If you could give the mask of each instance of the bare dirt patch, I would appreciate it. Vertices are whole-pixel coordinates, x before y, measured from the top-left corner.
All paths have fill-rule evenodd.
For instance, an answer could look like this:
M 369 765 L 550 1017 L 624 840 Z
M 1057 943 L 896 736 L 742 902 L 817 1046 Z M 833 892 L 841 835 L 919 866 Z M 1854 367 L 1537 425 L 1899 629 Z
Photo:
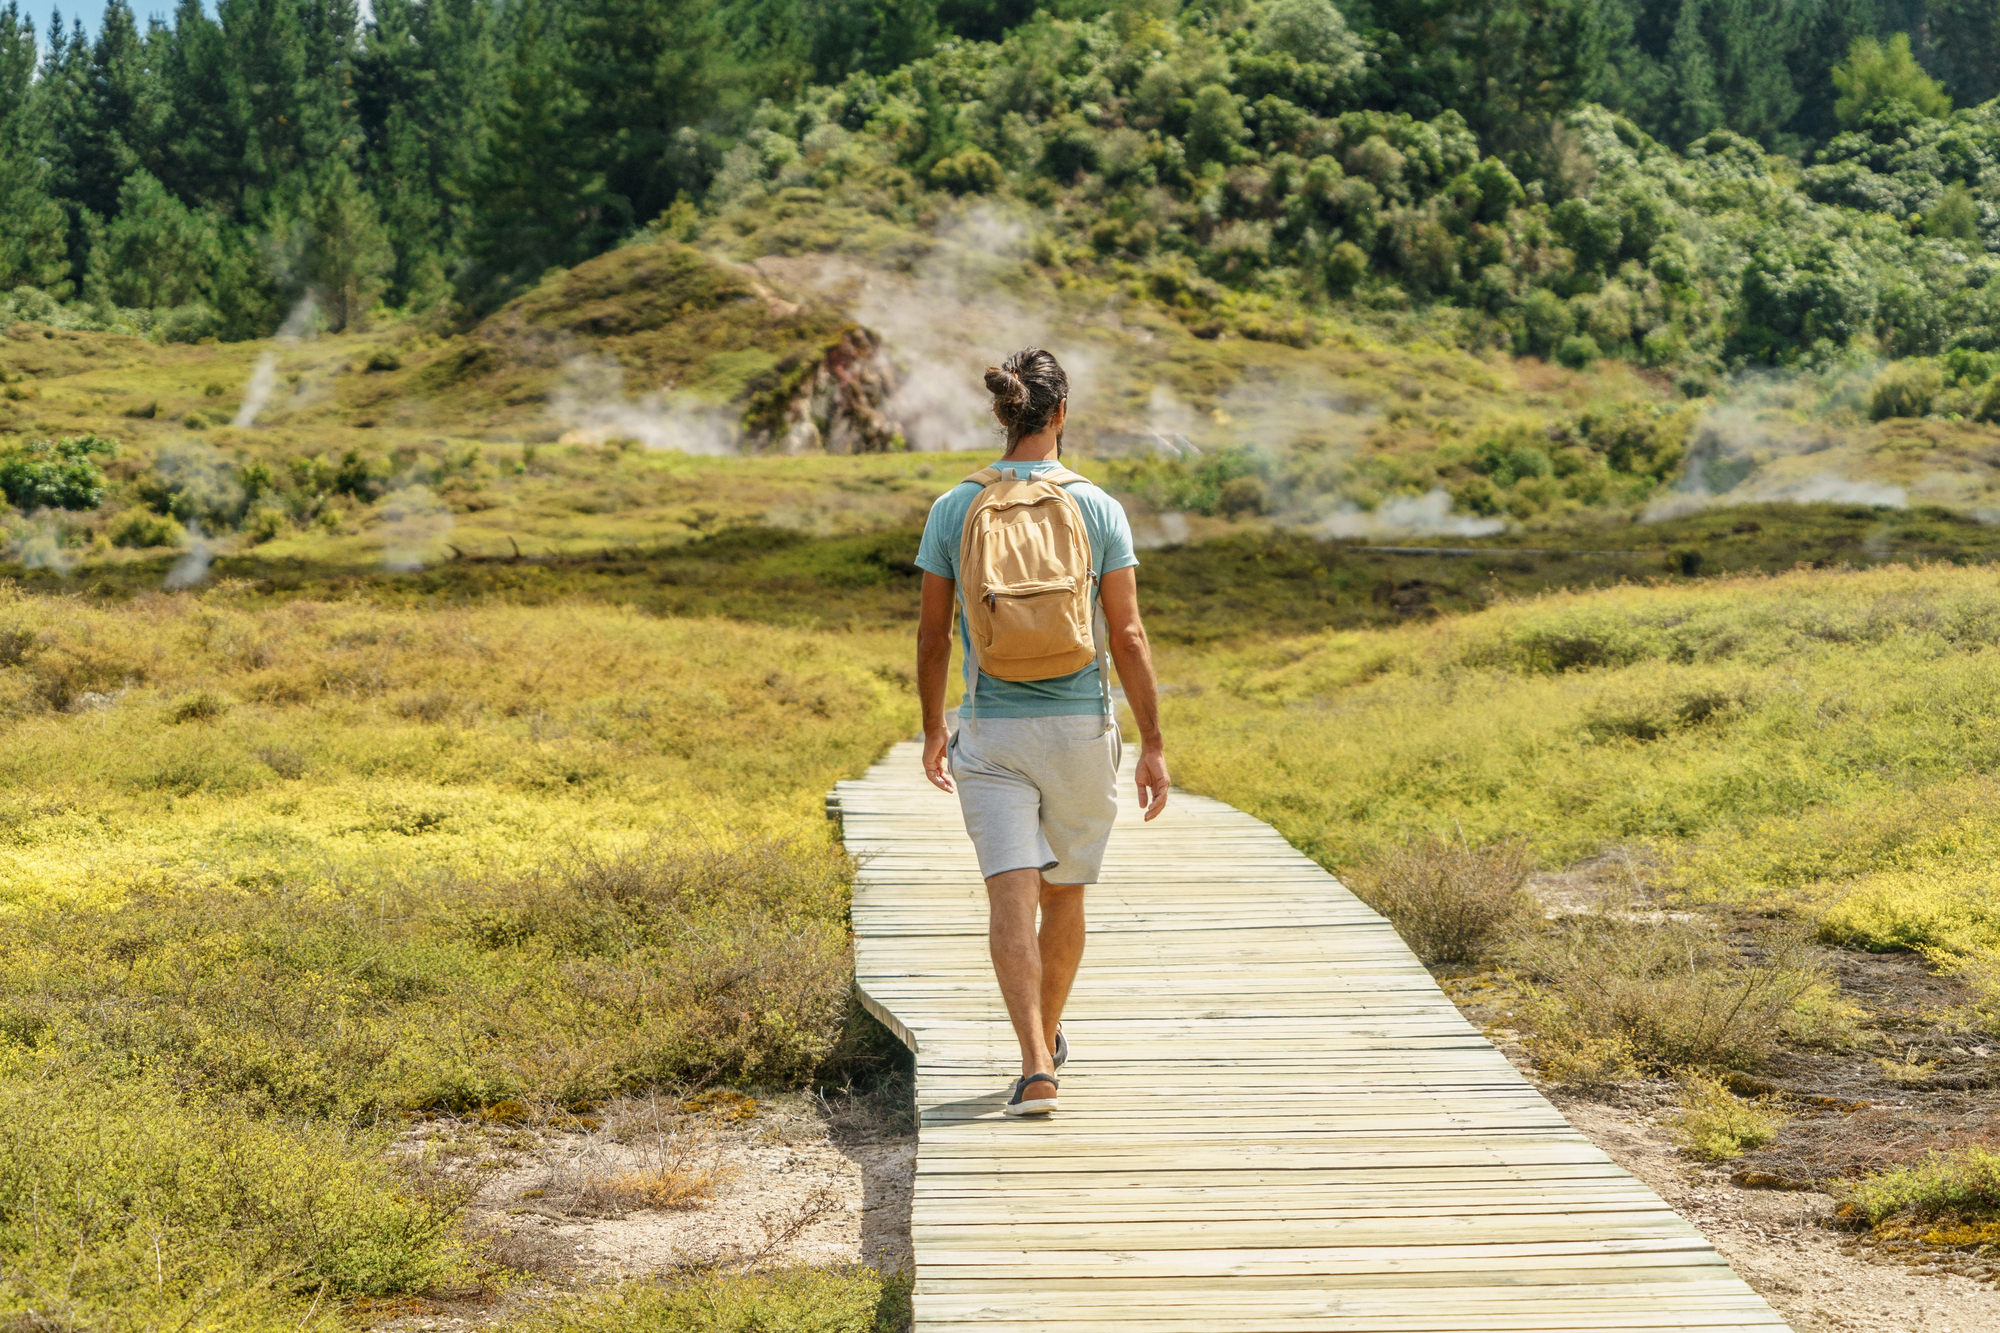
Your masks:
M 476 1182 L 465 1220 L 503 1271 L 480 1293 L 456 1300 L 400 1301 L 376 1311 L 367 1327 L 404 1332 L 479 1328 L 566 1293 L 604 1284 L 712 1270 L 866 1265 L 889 1272 L 911 1268 L 909 1222 L 917 1143 L 905 1083 L 862 1097 L 821 1098 L 806 1093 L 666 1095 L 624 1098 L 580 1114 L 534 1112 L 509 1104 L 480 1115 L 428 1119 L 405 1133 L 402 1149 L 439 1178 Z
M 1908 1268 L 1873 1253 L 1835 1225 L 1834 1200 L 1824 1193 L 1742 1189 L 1730 1183 L 1734 1168 L 1703 1168 L 1675 1150 L 1656 1120 L 1673 1102 L 1664 1090 L 1649 1106 L 1643 1092 L 1617 1105 L 1551 1090 L 1551 1096 L 1567 1119 L 1621 1166 L 1650 1187 L 1715 1245 L 1735 1270 L 1800 1333 L 1975 1333 L 2000 1328 L 2000 1290 L 1959 1274 Z
M 1668 1078 L 1637 1079 L 1599 1088 L 1566 1087 L 1541 1078 L 1525 1042 L 1523 992 L 1511 972 L 1492 968 L 1442 974 L 1446 991 L 1554 1101 L 1573 1125 L 1687 1218 L 1800 1333 L 1841 1330 L 1979 1333 L 2000 1327 L 2000 1262 L 1959 1248 L 1879 1241 L 1837 1216 L 1842 1182 L 1961 1147 L 2000 1147 L 2000 1036 L 1966 1028 L 1966 988 L 1934 973 L 1918 955 L 1829 950 L 1823 962 L 1853 1020 L 1851 1041 L 1813 1044 L 1782 1043 L 1753 1070 L 1724 1073 L 1730 1092 L 1783 1111 L 1787 1119 L 1771 1143 L 1722 1164 L 1702 1164 L 1677 1149 L 1666 1124 L 1678 1103 L 1676 1083 Z M 1615 852 L 1557 873 L 1532 876 L 1529 885 L 1551 918 L 1594 913 L 1634 924 L 1710 927 L 1751 966 L 1790 925 L 1749 911 L 1707 908 L 1690 912 L 1651 898 L 1645 885 L 1651 866 Z

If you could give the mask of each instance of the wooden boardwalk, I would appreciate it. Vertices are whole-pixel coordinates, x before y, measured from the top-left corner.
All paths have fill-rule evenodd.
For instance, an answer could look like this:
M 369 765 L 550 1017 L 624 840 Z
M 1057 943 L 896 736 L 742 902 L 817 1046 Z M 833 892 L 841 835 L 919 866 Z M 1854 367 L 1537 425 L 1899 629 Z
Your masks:
M 853 910 L 858 985 L 869 1008 L 916 1051 L 921 1132 L 913 1214 L 918 1333 L 977 1327 L 995 1333 L 1478 1333 L 1482 1331 L 1783 1329 L 1785 1325 L 1695 1230 L 1578 1133 L 1459 1013 L 1385 922 L 1266 825 L 1222 803 L 1179 793 L 1151 826 L 1132 815 L 1129 746 L 1121 812 L 1103 882 L 1090 892 L 1090 944 L 1064 1023 L 1074 1050 L 1052 1120 L 1010 1120 L 1001 1113 L 1019 1057 L 986 957 L 984 892 L 955 801 L 922 780 L 919 746 L 908 742 L 834 795 L 849 850 L 863 860 Z

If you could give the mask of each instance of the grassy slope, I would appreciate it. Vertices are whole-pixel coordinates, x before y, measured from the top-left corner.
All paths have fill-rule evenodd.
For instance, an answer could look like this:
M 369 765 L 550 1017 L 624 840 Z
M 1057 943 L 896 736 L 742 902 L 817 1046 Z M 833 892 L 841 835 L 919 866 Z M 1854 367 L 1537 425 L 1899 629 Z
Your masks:
M 1169 423 L 1212 451 L 1238 446 L 1262 450 L 1272 521 L 1281 527 L 1316 521 L 1345 501 L 1367 505 L 1444 484 L 1520 521 L 1535 535 L 1630 518 L 1655 479 L 1611 472 L 1588 484 L 1561 476 L 1565 455 L 1603 471 L 1591 448 L 1567 443 L 1583 416 L 1625 413 L 1666 422 L 1665 468 L 1708 426 L 1727 442 L 1718 486 L 1757 466 L 1755 484 L 1782 488 L 1821 473 L 1906 486 L 1916 499 L 1975 506 L 1991 492 L 1994 428 L 1944 420 L 1864 422 L 1861 379 L 1786 382 L 1747 394 L 1709 417 L 1679 406 L 1663 382 L 1613 362 L 1579 374 L 1532 359 L 1471 355 L 1428 340 L 1420 319 L 1383 327 L 1319 326 L 1306 346 L 1236 337 L 1199 338 L 1155 301 L 1117 286 L 986 254 L 964 241 L 897 234 L 859 257 L 807 253 L 780 220 L 749 218 L 733 252 L 761 259 L 761 278 L 666 243 L 628 247 L 545 284 L 467 335 L 445 338 L 406 326 L 299 341 L 184 347 L 17 324 L 0 342 L 0 373 L 12 398 L 0 404 L 0 441 L 95 430 L 126 445 L 103 510 L 65 521 L 96 563 L 130 559 L 101 539 L 165 451 L 209 448 L 229 466 L 266 462 L 281 482 L 291 514 L 258 555 L 362 569 L 390 553 L 431 563 L 457 549 L 483 554 L 644 548 L 747 521 L 828 534 L 908 526 L 958 462 L 901 456 L 717 459 L 568 442 L 563 392 L 612 393 L 569 367 L 578 359 L 619 367 L 628 404 L 670 387 L 681 402 L 741 409 L 786 384 L 785 365 L 838 333 L 849 307 L 889 325 L 891 354 L 975 402 L 977 366 L 1005 349 L 985 341 L 1040 335 L 1080 365 L 1074 442 L 1086 458 L 1097 434 Z M 1489 487 L 1473 473 L 1481 447 L 1524 445 L 1557 455 L 1557 475 Z M 1110 461 L 1095 468 L 1128 493 L 1147 533 L 1150 509 L 1181 507 L 1185 479 Z M 257 363 L 274 357 L 280 387 L 253 427 L 228 426 Z M 418 483 L 433 493 L 446 518 L 399 523 L 400 489 Z M 341 493 L 334 475 L 350 452 L 370 475 L 373 495 Z M 1659 545 L 1656 537 L 1626 537 L 1616 547 Z M 1196 516 L 1196 538 L 1225 528 Z M 248 537 L 223 537 L 220 548 L 246 549 Z
M 1656 851 L 1688 894 L 1825 913 L 1828 937 L 1874 947 L 2000 948 L 2000 917 L 1978 882 L 2000 837 L 1990 793 L 2000 760 L 1990 720 L 2000 713 L 1989 658 L 2000 641 L 2000 605 L 1987 570 L 1931 567 L 1792 574 L 1553 595 L 1403 630 L 1270 640 L 1233 651 L 1163 653 L 1167 728 L 1178 740 L 1180 779 L 1273 821 L 1293 841 L 1334 868 L 1355 864 L 1414 832 L 1441 831 L 1484 843 L 1518 835 L 1555 865 L 1623 845 Z

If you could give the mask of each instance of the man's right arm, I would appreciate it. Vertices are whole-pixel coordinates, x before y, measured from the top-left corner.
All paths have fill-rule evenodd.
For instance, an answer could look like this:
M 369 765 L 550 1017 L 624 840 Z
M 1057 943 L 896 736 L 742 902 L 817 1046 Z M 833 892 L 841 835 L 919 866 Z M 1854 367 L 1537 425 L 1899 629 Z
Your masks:
M 947 793 L 955 790 L 946 762 L 947 733 L 945 724 L 944 707 L 952 639 L 955 581 L 928 571 L 924 573 L 918 634 L 917 677 L 924 740 L 923 763 L 928 780 Z

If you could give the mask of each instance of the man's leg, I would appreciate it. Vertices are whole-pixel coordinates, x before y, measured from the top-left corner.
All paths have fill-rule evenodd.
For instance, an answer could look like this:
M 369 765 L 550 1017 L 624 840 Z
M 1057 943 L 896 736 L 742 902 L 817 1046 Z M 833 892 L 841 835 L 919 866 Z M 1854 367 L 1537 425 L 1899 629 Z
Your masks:
M 1043 949 L 1036 930 L 1036 911 L 1043 884 L 1038 868 L 1011 870 L 988 877 L 991 956 L 1000 988 L 1022 1051 L 1022 1075 L 1053 1072 L 1051 1049 L 1054 1019 L 1044 1020 L 1044 997 L 1049 977 L 1045 971 Z M 1062 977 L 1058 997 L 1065 996 L 1077 965 L 1073 959 Z M 1080 958 L 1080 938 L 1075 955 Z
M 1053 1051 L 1056 1030 L 1084 951 L 1086 930 L 1084 884 L 1051 884 L 1045 879 L 1039 879 L 1041 918 L 1038 940 L 1041 971 L 1040 1006 L 1043 1035 L 1047 1048 Z

